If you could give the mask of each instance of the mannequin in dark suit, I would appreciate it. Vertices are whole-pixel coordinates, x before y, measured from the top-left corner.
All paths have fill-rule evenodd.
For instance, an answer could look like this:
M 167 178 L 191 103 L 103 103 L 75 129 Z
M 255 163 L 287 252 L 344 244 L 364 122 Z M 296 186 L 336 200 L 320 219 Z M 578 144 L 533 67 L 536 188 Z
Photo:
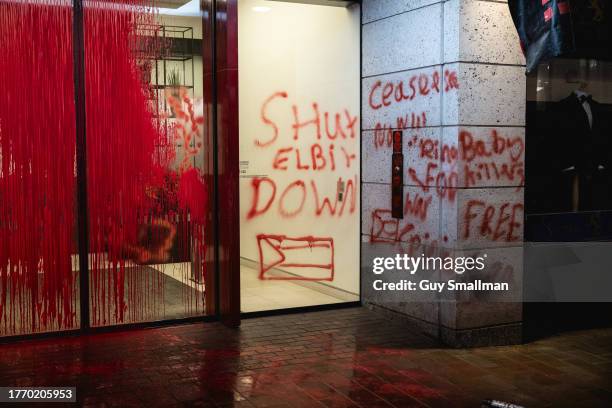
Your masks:
M 554 156 L 553 161 L 552 176 L 558 179 L 551 184 L 560 190 L 552 194 L 557 195 L 558 211 L 583 211 L 612 209 L 611 191 L 612 173 L 612 140 L 609 120 L 601 105 L 592 98 L 586 91 L 586 87 L 583 83 L 578 90 L 573 92 L 558 103 L 551 118 L 554 122 L 556 146 L 550 151 Z

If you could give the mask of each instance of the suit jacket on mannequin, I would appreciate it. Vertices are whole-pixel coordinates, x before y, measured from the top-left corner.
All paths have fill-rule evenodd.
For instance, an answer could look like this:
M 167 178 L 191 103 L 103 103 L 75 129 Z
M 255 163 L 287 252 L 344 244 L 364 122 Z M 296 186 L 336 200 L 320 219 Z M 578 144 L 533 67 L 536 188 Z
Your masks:
M 551 158 L 551 176 L 555 179 L 551 184 L 557 191 L 552 193 L 558 203 L 556 210 L 561 211 L 571 211 L 576 180 L 578 183 L 578 210 L 582 211 L 612 209 L 611 191 L 612 171 L 612 147 L 610 131 L 607 115 L 602 108 L 601 104 L 589 98 L 587 102 L 590 109 L 592 120 L 592 125 L 578 93 L 572 93 L 558 103 L 551 118 L 555 131 L 551 142 L 555 143 L 550 150 L 555 157 Z

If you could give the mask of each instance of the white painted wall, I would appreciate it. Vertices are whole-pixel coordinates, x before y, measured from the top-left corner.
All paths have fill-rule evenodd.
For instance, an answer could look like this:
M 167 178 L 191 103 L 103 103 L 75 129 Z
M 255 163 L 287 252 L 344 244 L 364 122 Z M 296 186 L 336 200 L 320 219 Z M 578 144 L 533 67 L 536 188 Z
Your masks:
M 257 240 L 258 233 L 294 237 L 332 238 L 334 245 L 335 278 L 328 284 L 353 293 L 359 293 L 359 178 L 360 132 L 359 125 L 360 43 L 359 7 L 342 8 L 252 0 L 239 0 L 239 43 L 240 157 L 242 174 L 240 181 L 241 221 L 241 257 L 260 262 Z M 276 184 L 276 194 L 268 210 L 249 219 L 248 214 L 253 207 L 254 193 L 253 181 L 255 176 L 266 176 Z M 334 216 L 326 207 L 320 216 L 316 215 L 316 196 L 312 185 L 316 185 L 320 205 L 326 196 L 335 204 L 339 179 L 344 181 L 351 180 L 355 188 L 354 198 L 349 192 L 337 206 Z M 315 117 L 313 102 L 318 105 L 322 137 L 318 139 L 316 126 L 312 124 L 300 129 L 298 139 L 294 140 L 294 106 L 302 123 Z M 296 262 L 321 263 L 326 259 L 326 251 L 313 248 L 296 255 Z M 338 113 L 346 136 L 330 140 L 326 135 L 325 112 L 329 113 L 330 133 L 335 133 L 335 118 Z M 260 183 L 260 198 L 256 210 L 265 208 L 272 194 L 271 181 Z M 326 272 L 317 268 L 280 268 L 307 277 L 322 277 Z M 325 168 L 313 170 L 312 155 L 313 144 L 319 146 L 326 163 Z M 289 149 L 277 157 L 287 158 L 276 167 L 287 167 L 287 170 L 275 169 L 273 164 L 280 149 Z M 264 246 L 264 257 L 271 259 L 278 255 Z M 301 166 L 310 168 L 298 170 L 295 151 L 299 151 Z M 329 151 L 332 145 L 335 165 L 332 171 Z M 287 186 L 302 181 L 305 185 L 294 184 L 279 203 Z M 351 133 L 345 109 L 354 123 Z M 257 5 L 269 8 L 264 12 L 253 10 Z M 353 156 L 348 167 L 344 151 Z M 322 166 L 323 160 L 319 158 L 317 164 Z M 275 138 L 275 125 L 279 132 Z M 277 92 L 276 98 L 268 99 Z M 344 211 L 339 214 L 344 202 Z

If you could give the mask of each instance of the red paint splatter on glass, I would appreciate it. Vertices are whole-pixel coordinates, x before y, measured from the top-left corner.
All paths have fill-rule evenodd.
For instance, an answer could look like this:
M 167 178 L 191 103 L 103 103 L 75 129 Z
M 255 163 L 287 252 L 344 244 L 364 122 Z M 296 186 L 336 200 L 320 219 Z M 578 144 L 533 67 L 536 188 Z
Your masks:
M 144 24 L 155 24 L 155 17 L 146 0 L 101 1 L 89 0 L 84 9 L 88 206 L 89 215 L 91 319 L 93 326 L 164 318 L 165 270 L 179 264 L 178 279 L 185 283 L 191 277 L 202 282 L 205 253 L 204 226 L 207 213 L 206 189 L 196 159 L 202 147 L 201 132 L 204 118 L 196 113 L 193 98 L 181 89 L 179 101 L 167 100 L 179 114 L 175 127 L 159 127 L 160 112 L 152 111 L 150 102 L 151 90 L 143 72 L 148 53 L 157 51 L 137 30 Z M 0 2 L 0 229 L 0 336 L 78 327 L 78 274 L 76 182 L 76 152 L 71 1 L 63 0 L 34 0 L 26 2 Z M 182 298 L 186 315 L 204 312 L 204 295 L 184 284 Z M 181 163 L 175 163 L 179 144 Z

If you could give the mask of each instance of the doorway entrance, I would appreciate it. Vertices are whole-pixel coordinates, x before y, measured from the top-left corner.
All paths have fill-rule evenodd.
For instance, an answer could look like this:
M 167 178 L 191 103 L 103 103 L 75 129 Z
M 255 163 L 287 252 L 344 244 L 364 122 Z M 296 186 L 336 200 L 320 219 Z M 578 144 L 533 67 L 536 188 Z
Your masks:
M 241 311 L 245 313 L 354 302 L 359 300 L 360 186 L 360 5 L 337 1 L 335 6 L 280 1 L 238 0 L 238 11 L 240 194 L 240 265 Z

